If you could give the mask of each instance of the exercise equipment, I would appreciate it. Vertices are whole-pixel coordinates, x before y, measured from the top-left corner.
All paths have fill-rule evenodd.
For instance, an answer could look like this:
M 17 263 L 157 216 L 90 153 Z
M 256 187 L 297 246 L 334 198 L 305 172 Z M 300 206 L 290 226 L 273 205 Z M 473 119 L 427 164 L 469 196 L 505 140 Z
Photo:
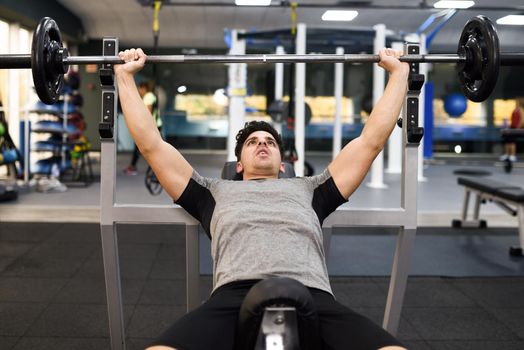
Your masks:
M 16 150 L 14 149 L 7 149 L 0 152 L 0 164 L 7 164 L 12 163 L 18 160 L 18 155 Z
M 0 182 L 0 202 L 3 202 L 15 200 L 18 198 L 18 192 L 15 186 L 5 184 Z
M 510 53 L 500 54 L 498 35 L 493 23 L 486 16 L 477 16 L 467 22 L 460 37 L 457 54 L 407 55 L 400 58 L 401 61 L 412 63 L 456 63 L 462 90 L 467 98 L 477 103 L 486 99 L 492 91 L 497 80 L 500 65 L 524 65 L 524 53 Z M 34 33 L 30 55 L 16 54 L 0 55 L 0 69 L 16 69 L 31 68 L 37 94 L 44 103 L 51 104 L 57 101 L 64 82 L 64 76 L 71 64 L 120 64 L 124 62 L 115 54 L 111 56 L 69 56 L 68 49 L 63 47 L 60 31 L 55 21 L 48 17 L 44 17 L 40 21 Z M 371 54 L 338 54 L 270 55 L 249 54 L 251 55 L 153 55 L 147 57 L 146 63 L 276 63 L 316 63 L 321 62 L 346 63 L 379 63 L 379 56 Z
M 524 256 L 523 252 L 524 246 L 524 189 L 518 186 L 511 184 L 497 181 L 489 178 L 459 177 L 457 180 L 458 184 L 464 186 L 465 190 L 461 219 L 456 219 L 452 221 L 452 226 L 456 228 L 463 227 L 486 228 L 487 222 L 479 218 L 480 206 L 488 201 L 492 202 L 496 204 L 510 215 L 518 217 L 519 246 L 515 247 L 510 247 L 509 252 L 510 256 L 519 257 Z M 469 201 L 471 194 L 475 194 L 475 201 L 472 219 L 468 219 L 468 215 Z
M 449 116 L 453 118 L 457 118 L 461 116 L 467 109 L 467 101 L 465 97 L 461 94 L 457 93 L 452 93 L 445 97 L 444 102 L 444 109 Z
M 151 167 L 148 166 L 144 182 L 147 189 L 151 195 L 158 195 L 162 192 L 163 188 Z
M 234 350 L 252 349 L 257 350 L 276 349 L 297 350 L 315 350 L 321 348 L 319 322 L 313 299 L 308 289 L 301 283 L 291 278 L 273 277 L 258 282 L 248 292 L 244 299 L 239 312 L 238 327 Z

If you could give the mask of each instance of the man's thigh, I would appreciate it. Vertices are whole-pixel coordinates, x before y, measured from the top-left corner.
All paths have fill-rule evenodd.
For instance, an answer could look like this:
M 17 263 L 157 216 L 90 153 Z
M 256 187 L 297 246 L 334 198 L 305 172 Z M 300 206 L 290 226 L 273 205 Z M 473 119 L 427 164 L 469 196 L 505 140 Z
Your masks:
M 378 325 L 367 318 L 355 312 L 336 301 L 329 293 L 313 290 L 312 293 L 317 311 L 319 316 L 321 336 L 324 350 L 344 350 L 348 349 L 363 350 L 375 350 L 387 346 L 403 346 L 398 340 Z
M 238 315 L 241 303 L 248 289 L 246 291 L 238 289 L 219 291 L 213 294 L 209 300 L 193 311 L 185 315 L 171 326 L 159 337 L 150 346 L 158 345 L 168 346 L 180 350 L 206 350 L 210 349 L 225 350 L 231 350 L 234 344 Z

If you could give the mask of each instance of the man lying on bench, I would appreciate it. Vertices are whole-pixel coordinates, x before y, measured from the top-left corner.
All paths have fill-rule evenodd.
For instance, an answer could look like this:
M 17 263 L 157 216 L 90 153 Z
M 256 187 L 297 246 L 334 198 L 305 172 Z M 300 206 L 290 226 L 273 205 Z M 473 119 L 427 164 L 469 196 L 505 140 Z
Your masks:
M 381 49 L 379 65 L 391 73 L 384 94 L 375 106 L 360 136 L 349 143 L 320 175 L 278 180 L 278 173 L 285 170 L 282 161 L 282 139 L 268 123 L 254 121 L 246 124 L 236 137 L 236 172 L 242 174 L 242 181 L 229 181 L 203 177 L 197 173 L 177 149 L 162 140 L 153 119 L 138 95 L 133 75 L 144 66 L 146 56 L 141 49 L 132 49 L 118 54 L 125 64 L 114 66 L 121 105 L 127 126 L 141 153 L 154 171 L 163 187 L 173 200 L 199 221 L 211 239 L 213 264 L 213 292 L 206 302 L 177 321 L 151 345 L 150 350 L 185 349 L 231 350 L 234 346 L 236 327 L 241 303 L 248 292 L 258 281 L 273 277 L 291 278 L 305 285 L 311 294 L 319 322 L 321 349 L 345 350 L 350 349 L 403 349 L 402 344 L 378 325 L 341 304 L 333 296 L 326 267 L 321 227 L 324 219 L 340 205 L 344 203 L 362 182 L 375 158 L 382 149 L 395 125 L 406 94 L 409 65 L 398 60 L 400 53 L 389 49 Z
M 480 205 L 489 200 L 496 204 L 511 215 L 518 217 L 519 235 L 520 247 L 510 247 L 510 255 L 515 256 L 523 256 L 524 240 L 524 190 L 520 187 L 486 178 L 458 177 L 458 184 L 465 187 L 465 195 L 463 205 L 461 220 L 455 219 L 452 223 L 452 227 L 472 227 L 483 228 L 487 227 L 486 220 L 479 220 Z M 476 194 L 473 214 L 473 218 L 468 221 L 468 215 L 469 199 L 472 192 Z

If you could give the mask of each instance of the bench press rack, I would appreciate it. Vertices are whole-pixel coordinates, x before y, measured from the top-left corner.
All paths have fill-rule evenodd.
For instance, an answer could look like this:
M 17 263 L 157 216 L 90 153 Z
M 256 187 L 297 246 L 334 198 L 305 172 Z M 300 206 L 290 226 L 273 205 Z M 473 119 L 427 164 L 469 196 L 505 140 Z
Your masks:
M 178 205 L 140 205 L 120 204 L 116 202 L 116 157 L 117 103 L 118 95 L 111 64 L 102 64 L 99 72 L 102 90 L 102 112 L 99 132 L 101 139 L 101 152 L 100 225 L 110 333 L 111 350 L 126 350 L 117 235 L 117 223 L 152 224 L 183 224 L 186 228 L 186 273 L 187 311 L 192 310 L 201 304 L 199 297 L 199 245 L 198 222 Z M 418 147 L 424 131 L 418 125 L 418 96 L 424 81 L 424 76 L 419 74 L 418 63 L 410 63 L 411 71 L 409 82 L 409 89 L 403 110 L 402 128 L 403 130 L 401 196 L 399 208 L 339 208 L 324 221 L 323 227 L 326 258 L 329 253 L 329 246 L 333 227 L 399 227 L 398 235 L 383 323 L 383 327 L 392 334 L 396 334 L 398 329 L 417 226 Z M 118 38 L 103 38 L 103 56 L 115 56 L 118 52 Z M 419 54 L 418 44 L 405 44 L 405 52 Z

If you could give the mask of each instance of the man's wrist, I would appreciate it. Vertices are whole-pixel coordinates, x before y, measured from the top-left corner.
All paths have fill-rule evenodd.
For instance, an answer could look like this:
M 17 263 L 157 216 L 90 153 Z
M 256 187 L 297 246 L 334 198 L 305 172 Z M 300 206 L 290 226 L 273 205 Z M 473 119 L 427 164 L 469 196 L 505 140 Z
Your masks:
M 409 69 L 399 68 L 390 72 L 390 77 L 395 77 L 401 79 L 407 79 L 407 78 L 409 74 Z
M 128 83 L 132 82 L 134 85 L 134 76 L 132 73 L 126 72 L 122 72 L 122 71 L 117 74 L 116 75 L 117 80 L 122 83 Z

